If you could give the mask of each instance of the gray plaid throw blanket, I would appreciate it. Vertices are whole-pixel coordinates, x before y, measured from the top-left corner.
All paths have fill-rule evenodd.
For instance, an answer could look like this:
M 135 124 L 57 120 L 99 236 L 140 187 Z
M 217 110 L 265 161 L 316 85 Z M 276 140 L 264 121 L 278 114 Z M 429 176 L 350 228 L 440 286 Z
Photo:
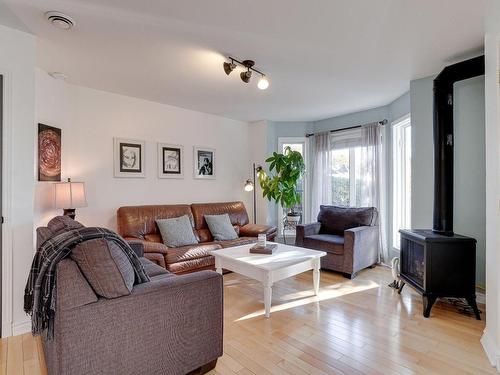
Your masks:
M 138 257 L 122 237 L 107 229 L 95 227 L 85 227 L 65 232 L 48 240 L 37 249 L 25 289 L 24 304 L 24 311 L 31 315 L 33 335 L 45 332 L 48 339 L 53 337 L 53 323 L 56 304 L 55 298 L 56 268 L 58 263 L 71 253 L 72 249 L 77 245 L 83 242 L 94 239 L 105 239 L 116 243 L 128 257 L 135 271 L 135 283 L 142 283 L 150 281 Z

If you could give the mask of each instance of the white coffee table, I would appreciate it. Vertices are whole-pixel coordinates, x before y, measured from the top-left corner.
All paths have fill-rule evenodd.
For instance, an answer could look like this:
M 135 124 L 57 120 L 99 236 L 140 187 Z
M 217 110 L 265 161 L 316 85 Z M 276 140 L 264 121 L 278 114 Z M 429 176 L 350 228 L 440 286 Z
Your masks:
M 320 273 L 320 258 L 326 255 L 326 252 L 307 249 L 289 245 L 279 244 L 272 255 L 253 254 L 248 251 L 255 244 L 250 244 L 213 251 L 211 253 L 215 258 L 215 264 L 217 272 L 222 274 L 223 268 L 259 281 L 263 284 L 264 292 L 265 317 L 269 318 L 270 314 L 272 295 L 272 286 L 274 282 L 302 273 L 306 271 L 313 270 L 313 284 L 315 296 L 319 293 Z

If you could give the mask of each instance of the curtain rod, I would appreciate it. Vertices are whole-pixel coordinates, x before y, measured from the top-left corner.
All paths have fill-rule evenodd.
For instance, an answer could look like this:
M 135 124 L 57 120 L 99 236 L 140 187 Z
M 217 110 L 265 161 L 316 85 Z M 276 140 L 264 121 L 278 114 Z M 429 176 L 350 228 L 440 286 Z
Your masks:
M 363 126 L 364 125 L 356 125 L 358 126 L 353 126 L 339 129 L 331 130 L 330 129 L 330 133 L 332 133 L 342 131 L 359 128 Z M 386 125 L 388 122 L 387 118 L 383 120 L 378 122 L 379 125 Z M 310 133 L 305 135 L 306 137 L 310 137 L 315 135 L 315 133 Z

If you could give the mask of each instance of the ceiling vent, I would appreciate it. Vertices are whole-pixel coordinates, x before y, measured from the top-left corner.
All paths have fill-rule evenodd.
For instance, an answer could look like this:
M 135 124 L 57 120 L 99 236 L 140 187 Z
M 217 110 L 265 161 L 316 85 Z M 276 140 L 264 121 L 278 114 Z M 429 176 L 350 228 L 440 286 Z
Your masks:
M 75 25 L 75 21 L 69 16 L 63 13 L 55 11 L 50 11 L 45 13 L 45 15 L 48 21 L 54 26 L 60 29 L 67 30 L 71 29 Z

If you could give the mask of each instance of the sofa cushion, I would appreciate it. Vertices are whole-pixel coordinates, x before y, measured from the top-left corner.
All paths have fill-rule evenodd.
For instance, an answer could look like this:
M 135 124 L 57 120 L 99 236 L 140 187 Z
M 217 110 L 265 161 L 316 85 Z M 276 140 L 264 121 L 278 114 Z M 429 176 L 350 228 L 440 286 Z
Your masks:
M 164 268 L 156 264 L 147 258 L 143 257 L 139 258 L 144 268 L 146 273 L 150 278 L 158 275 L 165 274 L 169 274 L 169 272 Z
M 92 303 L 97 302 L 98 298 L 80 270 L 78 266 L 73 260 L 67 258 L 62 260 L 61 260 L 57 266 L 57 295 L 56 304 L 63 310 L 67 310 Z
M 171 264 L 167 264 L 167 269 L 171 272 L 177 275 L 189 273 L 196 271 L 206 270 L 208 269 L 212 270 L 215 269 L 215 258 L 212 256 L 208 256 L 200 258 L 184 261 L 179 262 Z
M 323 234 L 316 235 L 312 235 L 304 237 L 304 243 L 303 247 L 307 247 L 312 249 L 321 250 L 331 253 L 340 255 L 344 253 L 344 237 L 339 235 Z
M 46 227 L 41 227 L 37 228 L 37 249 L 47 240 L 66 231 L 82 228 L 84 226 L 80 223 L 72 219 L 68 216 L 62 215 L 64 216 L 57 216 L 50 220 Z
M 377 218 L 377 210 L 373 207 L 364 207 L 360 208 L 344 207 L 321 205 L 320 208 L 320 212 L 318 215 L 318 220 L 321 224 L 321 228 L 320 233 L 342 235 L 345 230 L 361 226 L 371 226 L 376 224 Z
M 256 243 L 258 238 L 254 237 L 240 237 L 233 240 L 227 241 L 223 241 L 213 242 L 219 244 L 223 247 L 221 248 L 226 248 L 248 244 Z
M 198 240 L 194 234 L 189 217 L 186 215 L 177 218 L 161 219 L 156 221 L 161 234 L 162 239 L 164 244 L 169 247 L 179 247 L 189 245 L 197 244 Z
M 174 248 L 169 248 L 165 257 L 166 259 L 166 263 L 170 264 L 190 260 L 201 258 L 205 257 L 210 256 L 210 251 L 222 249 L 221 245 L 214 243 L 210 243 L 208 244 L 199 244 L 193 245 Z
M 134 270 L 127 256 L 116 243 L 102 239 L 93 239 L 82 243 L 76 246 L 71 253 L 71 257 L 78 265 L 83 274 L 97 295 L 107 298 L 114 298 L 130 294 L 133 287 L 135 276 Z
M 205 215 L 205 219 L 212 235 L 215 241 L 222 241 L 233 240 L 239 237 L 232 225 L 228 214 L 227 214 L 215 215 Z

